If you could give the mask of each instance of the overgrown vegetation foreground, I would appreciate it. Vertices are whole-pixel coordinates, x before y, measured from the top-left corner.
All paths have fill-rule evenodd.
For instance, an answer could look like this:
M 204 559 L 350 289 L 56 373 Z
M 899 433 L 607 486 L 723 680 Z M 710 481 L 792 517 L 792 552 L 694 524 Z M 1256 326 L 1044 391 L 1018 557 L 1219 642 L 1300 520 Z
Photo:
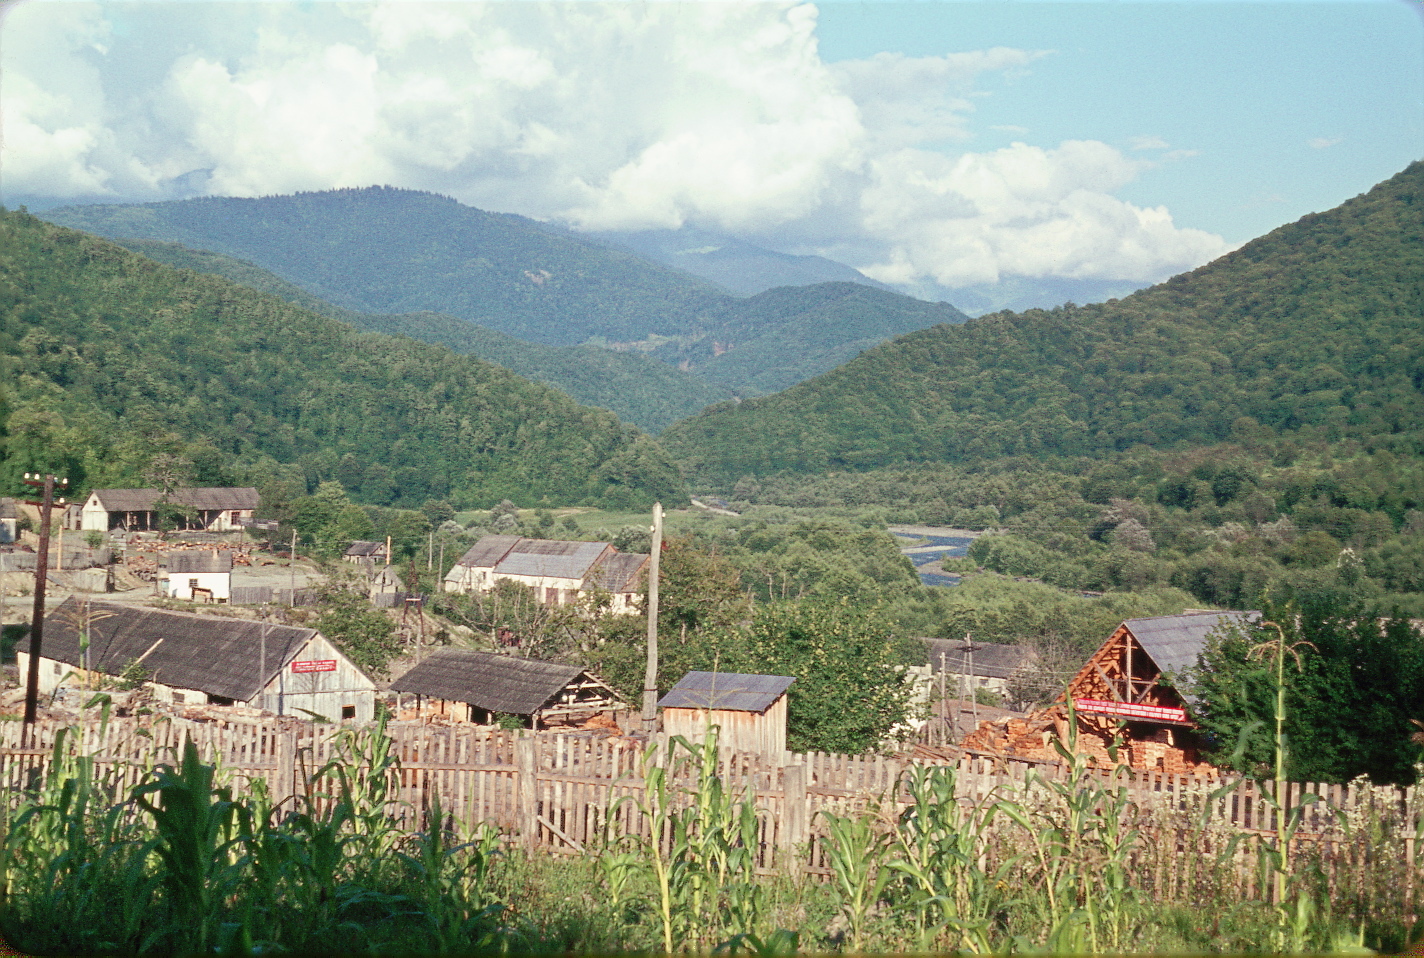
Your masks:
M 958 950 L 972 953 L 1327 952 L 1398 951 L 1417 935 L 1424 892 L 1401 851 L 1421 837 L 1420 809 L 1396 801 L 1368 802 L 1339 812 L 1338 844 L 1308 843 L 1297 808 L 1271 835 L 1215 834 L 1202 808 L 1142 808 L 1130 802 L 1121 778 L 1096 774 L 1064 748 L 1065 774 L 976 802 L 957 799 L 953 768 L 914 768 L 899 803 L 868 804 L 821 816 L 809 868 L 770 862 L 757 840 L 757 808 L 718 778 L 715 745 L 694 746 L 675 738 L 671 756 L 648 755 L 634 801 L 649 835 L 607 834 L 602 846 L 572 858 L 524 853 L 487 824 L 464 827 L 435 805 L 419 810 L 420 831 L 401 830 L 390 813 L 397 761 L 382 727 L 344 731 L 340 757 L 317 771 L 303 801 L 274 805 L 260 781 L 239 783 L 188 745 L 180 761 L 151 768 L 141 783 L 122 795 L 96 762 L 61 736 L 46 773 L 9 796 L 2 822 L 0 935 L 32 954 L 375 954 L 525 952 L 701 952 L 754 953 Z

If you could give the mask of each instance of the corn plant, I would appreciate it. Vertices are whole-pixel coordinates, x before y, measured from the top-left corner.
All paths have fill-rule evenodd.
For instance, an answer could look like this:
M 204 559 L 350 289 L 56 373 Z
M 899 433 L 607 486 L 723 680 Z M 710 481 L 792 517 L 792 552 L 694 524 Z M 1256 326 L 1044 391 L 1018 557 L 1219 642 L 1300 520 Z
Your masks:
M 900 885 L 912 915 L 920 949 L 929 950 L 938 937 L 947 948 L 985 954 L 993 949 L 990 940 L 990 913 L 997 903 L 997 889 L 1002 886 L 1013 861 L 1008 861 L 989 871 L 987 850 L 992 822 L 1005 802 L 962 804 L 956 795 L 956 772 L 953 767 L 912 767 L 907 784 L 910 806 L 900 817 L 885 867 L 900 875 Z
M 497 830 L 484 822 L 472 830 L 467 841 L 452 845 L 438 796 L 433 798 L 426 810 L 427 829 L 410 837 L 406 851 L 397 852 L 397 857 L 405 866 L 417 889 L 416 904 L 438 952 L 442 954 L 455 950 L 489 949 L 499 938 L 498 920 L 504 905 L 487 896 L 488 873 L 501 841 Z
M 216 767 L 203 763 L 192 740 L 185 743 L 179 766 L 160 765 L 154 780 L 133 789 L 132 800 L 152 817 L 158 835 L 154 850 L 162 866 L 159 874 L 167 905 L 168 923 L 151 932 L 141 951 L 171 941 L 173 949 L 189 953 L 210 951 L 219 941 L 221 919 L 227 911 L 221 905 L 237 892 L 241 882 L 241 870 L 235 850 L 240 840 L 239 806 L 233 802 L 230 788 L 215 786 Z
M 847 926 L 845 947 L 852 952 L 863 951 L 866 940 L 866 927 L 873 909 L 877 907 L 892 873 L 885 864 L 894 838 L 886 831 L 877 827 L 868 813 L 843 817 L 823 810 L 820 815 L 826 826 L 825 845 L 842 914 Z

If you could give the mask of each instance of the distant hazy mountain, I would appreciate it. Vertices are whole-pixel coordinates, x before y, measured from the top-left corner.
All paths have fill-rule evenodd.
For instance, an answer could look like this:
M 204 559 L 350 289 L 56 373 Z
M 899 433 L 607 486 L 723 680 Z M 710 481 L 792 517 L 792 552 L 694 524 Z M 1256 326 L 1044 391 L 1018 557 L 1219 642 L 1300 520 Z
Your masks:
M 524 340 L 554 346 L 594 345 L 651 356 L 685 372 L 715 380 L 712 394 L 758 395 L 824 372 L 870 345 L 925 326 L 967 318 L 954 308 L 860 285 L 824 283 L 742 299 L 700 278 L 603 242 L 521 217 L 484 212 L 432 194 L 387 188 L 366 188 L 251 199 L 207 198 L 154 204 L 65 207 L 43 213 L 50 221 L 117 240 L 140 239 L 167 241 L 248 261 L 332 304 L 376 316 L 438 312 Z
M 628 248 L 645 257 L 711 281 L 740 296 L 749 296 L 782 286 L 805 286 L 825 282 L 854 282 L 894 292 L 893 288 L 865 276 L 850 266 L 822 257 L 786 254 L 763 248 L 726 235 L 690 226 L 676 230 L 625 232 L 600 232 L 587 235 Z
M 1113 303 L 989 315 L 958 326 L 935 326 L 881 345 L 832 371 L 770 397 L 717 405 L 665 431 L 659 441 L 694 479 L 727 482 L 747 475 L 873 468 L 919 462 L 965 462 L 1012 456 L 1091 456 L 1135 447 L 1185 448 L 1278 433 L 1320 443 L 1348 439 L 1380 454 L 1419 456 L 1424 445 L 1424 163 L 1417 163 L 1366 194 L 1272 232 L 1201 268 Z

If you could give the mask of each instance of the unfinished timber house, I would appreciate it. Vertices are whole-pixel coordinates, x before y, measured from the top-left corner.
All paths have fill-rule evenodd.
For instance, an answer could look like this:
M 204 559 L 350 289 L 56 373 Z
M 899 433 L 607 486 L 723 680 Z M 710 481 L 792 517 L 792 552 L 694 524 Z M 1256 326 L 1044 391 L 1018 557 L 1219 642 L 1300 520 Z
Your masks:
M 1218 770 L 1200 757 L 1200 742 L 1190 714 L 1192 696 L 1172 680 L 1195 665 L 1211 634 L 1218 629 L 1246 626 L 1260 618 L 1257 612 L 1204 611 L 1123 621 L 1072 678 L 1059 702 L 1026 718 L 984 723 L 962 743 L 968 749 L 1056 760 L 1052 742 L 1068 740 L 1069 701 L 1077 725 L 1076 748 L 1102 766 L 1113 764 L 1112 751 L 1116 744 L 1119 759 L 1135 769 L 1214 777 Z

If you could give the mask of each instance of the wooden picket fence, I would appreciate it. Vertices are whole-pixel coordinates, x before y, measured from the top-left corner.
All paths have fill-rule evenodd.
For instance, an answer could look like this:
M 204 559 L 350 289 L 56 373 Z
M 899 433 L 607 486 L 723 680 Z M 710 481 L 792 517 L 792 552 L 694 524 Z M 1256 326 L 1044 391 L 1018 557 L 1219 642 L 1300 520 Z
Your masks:
M 524 847 L 579 855 L 623 834 L 648 834 L 648 825 L 640 813 L 646 740 L 589 733 L 538 733 L 392 722 L 386 729 L 399 765 L 393 776 L 389 814 L 412 829 L 424 827 L 426 811 L 436 799 L 445 817 L 469 825 L 488 821 Z M 117 798 L 146 778 L 157 764 L 176 762 L 186 739 L 195 743 L 206 760 L 219 762 L 234 793 L 242 796 L 255 778 L 265 780 L 272 801 L 292 803 L 300 796 L 321 799 L 320 768 L 342 758 L 337 725 L 215 724 L 165 717 L 155 721 L 120 718 L 77 725 L 0 723 L 0 789 L 12 804 L 40 782 L 62 728 L 78 751 L 93 756 Z M 1146 834 L 1134 861 L 1136 880 L 1164 900 L 1191 901 L 1200 897 L 1203 881 L 1230 885 L 1242 898 L 1264 898 L 1268 887 L 1253 849 L 1275 834 L 1275 810 L 1266 785 L 1247 780 L 1224 792 L 1222 782 L 1140 771 L 1112 780 L 1127 789 L 1132 824 Z M 909 758 L 788 753 L 783 763 L 725 751 L 719 757 L 719 774 L 732 792 L 755 800 L 760 828 L 758 863 L 766 871 L 790 867 L 820 876 L 829 873 L 822 847 L 818 813 L 846 814 L 870 808 L 891 817 L 903 809 Z M 1424 829 L 1424 788 L 1289 784 L 1285 807 L 1301 808 L 1302 822 L 1291 853 L 1298 860 L 1308 860 L 1332 890 L 1397 895 L 1411 914 L 1424 890 L 1416 849 Z M 1062 781 L 1067 769 L 1052 763 L 974 756 L 953 761 L 960 803 L 981 803 L 1003 797 L 1032 803 L 1035 778 Z M 691 772 L 672 763 L 675 783 L 690 784 Z M 666 762 L 670 743 L 661 736 L 653 760 Z

